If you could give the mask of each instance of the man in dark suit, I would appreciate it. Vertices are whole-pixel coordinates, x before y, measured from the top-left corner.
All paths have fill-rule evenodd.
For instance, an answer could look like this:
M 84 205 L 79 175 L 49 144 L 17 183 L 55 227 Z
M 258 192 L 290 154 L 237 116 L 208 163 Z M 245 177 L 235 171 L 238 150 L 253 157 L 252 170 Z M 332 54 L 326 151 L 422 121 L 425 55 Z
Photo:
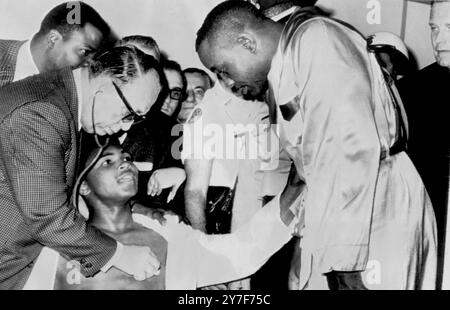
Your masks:
M 148 247 L 124 246 L 87 224 L 71 204 L 70 199 L 75 180 L 80 128 L 88 132 L 103 135 L 128 130 L 132 124 L 148 111 L 161 90 L 157 63 L 153 58 L 131 48 L 117 47 L 103 54 L 91 66 L 73 71 L 69 68 L 34 76 L 0 88 L 0 289 L 19 289 L 24 287 L 36 259 L 44 246 L 55 250 L 67 258 L 80 264 L 82 274 L 89 278 L 101 270 L 105 272 L 113 266 L 133 276 L 140 281 L 158 273 L 159 262 Z
M 439 268 L 438 277 L 441 278 L 444 259 L 444 246 L 445 242 L 447 208 L 449 184 L 450 158 L 450 131 L 448 117 L 448 107 L 449 95 L 448 90 L 450 83 L 450 32 L 448 28 L 450 21 L 450 0 L 436 1 L 432 4 L 430 19 L 431 35 L 436 62 L 413 74 L 407 76 L 399 81 L 398 86 L 401 95 L 404 102 L 410 126 L 410 135 L 408 147 L 408 153 L 421 176 L 432 201 L 437 221 Z M 437 285 L 440 286 L 440 278 Z
M 82 2 L 66 2 L 55 7 L 43 18 L 39 31 L 29 41 L 0 40 L 0 87 L 12 82 L 17 81 L 32 75 L 69 66 L 73 68 L 79 67 L 89 60 L 95 51 L 114 40 L 115 36 L 108 25 L 92 7 Z

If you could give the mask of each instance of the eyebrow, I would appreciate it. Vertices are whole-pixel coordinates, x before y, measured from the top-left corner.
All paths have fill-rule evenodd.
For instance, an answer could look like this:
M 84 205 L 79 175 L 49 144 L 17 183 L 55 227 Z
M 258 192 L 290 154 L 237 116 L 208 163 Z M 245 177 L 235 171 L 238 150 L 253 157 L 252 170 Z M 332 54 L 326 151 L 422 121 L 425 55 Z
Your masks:
M 104 152 L 101 157 L 101 158 L 109 156 L 112 156 L 116 154 L 112 152 Z
M 112 156 L 116 155 L 116 153 L 111 151 L 107 151 L 103 153 L 101 157 Z M 132 156 L 129 153 L 124 150 L 122 150 L 121 149 L 120 154 L 125 155 Z
M 96 50 L 96 48 L 88 43 L 86 42 L 83 44 L 82 44 L 81 48 L 84 49 L 85 49 L 91 52 Z

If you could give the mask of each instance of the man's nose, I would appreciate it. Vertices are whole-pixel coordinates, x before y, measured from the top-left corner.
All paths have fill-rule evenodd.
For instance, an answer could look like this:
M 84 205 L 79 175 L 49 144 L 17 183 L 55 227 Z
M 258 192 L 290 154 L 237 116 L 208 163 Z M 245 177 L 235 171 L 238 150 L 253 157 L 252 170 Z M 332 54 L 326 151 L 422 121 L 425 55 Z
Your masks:
M 177 101 L 172 101 L 172 103 L 171 101 L 167 107 L 172 110 L 175 110 L 178 106 L 179 102 Z
M 121 171 L 126 170 L 130 168 L 131 162 L 129 161 L 122 160 L 121 165 L 120 163 L 119 170 Z
M 191 103 L 195 101 L 195 96 L 193 91 L 187 91 L 187 93 L 186 102 L 190 102 Z

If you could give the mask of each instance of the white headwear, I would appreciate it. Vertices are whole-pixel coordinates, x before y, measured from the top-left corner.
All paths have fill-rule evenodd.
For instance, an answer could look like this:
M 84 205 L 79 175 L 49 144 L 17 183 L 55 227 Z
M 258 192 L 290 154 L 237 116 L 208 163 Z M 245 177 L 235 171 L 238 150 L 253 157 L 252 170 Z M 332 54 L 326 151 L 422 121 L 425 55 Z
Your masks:
M 368 40 L 369 44 L 369 46 L 373 48 L 382 47 L 390 47 L 398 51 L 402 54 L 408 59 L 409 59 L 408 49 L 402 39 L 398 36 L 390 32 L 377 32 L 369 36 Z

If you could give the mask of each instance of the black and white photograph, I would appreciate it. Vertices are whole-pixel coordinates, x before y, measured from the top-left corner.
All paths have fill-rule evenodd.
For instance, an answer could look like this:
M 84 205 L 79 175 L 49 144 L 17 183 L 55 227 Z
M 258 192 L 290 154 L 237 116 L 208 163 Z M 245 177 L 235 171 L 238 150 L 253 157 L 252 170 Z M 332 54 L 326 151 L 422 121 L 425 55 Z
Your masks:
M 267 305 L 274 301 L 270 293 L 300 290 L 450 290 L 450 238 L 449 221 L 450 125 L 450 0 L 0 0 L 0 290 L 49 290 L 180 291 L 175 304 L 209 307 L 215 304 Z M 219 291 L 223 298 L 202 297 Z

